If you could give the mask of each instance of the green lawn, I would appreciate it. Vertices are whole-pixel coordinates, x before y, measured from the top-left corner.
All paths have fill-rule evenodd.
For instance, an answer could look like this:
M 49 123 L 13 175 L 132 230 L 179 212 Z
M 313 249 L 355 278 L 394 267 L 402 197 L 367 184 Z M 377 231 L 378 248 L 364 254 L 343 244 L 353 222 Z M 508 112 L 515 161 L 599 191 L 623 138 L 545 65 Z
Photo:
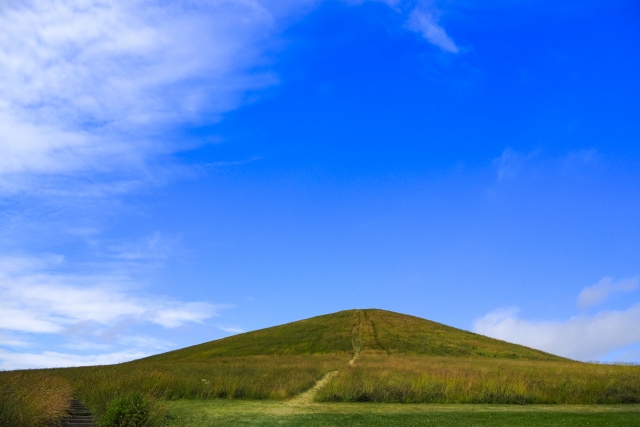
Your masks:
M 217 400 L 201 401 L 184 401 L 166 402 L 172 417 L 169 427 L 258 426 L 306 426 L 310 427 L 351 426 L 401 426 L 510 427 L 526 426 L 537 427 L 565 426 L 569 427 L 640 426 L 640 405 L 531 405 L 525 406 L 503 405 L 427 405 L 363 403 L 353 404 L 317 404 L 294 406 L 285 403 L 269 402 Z

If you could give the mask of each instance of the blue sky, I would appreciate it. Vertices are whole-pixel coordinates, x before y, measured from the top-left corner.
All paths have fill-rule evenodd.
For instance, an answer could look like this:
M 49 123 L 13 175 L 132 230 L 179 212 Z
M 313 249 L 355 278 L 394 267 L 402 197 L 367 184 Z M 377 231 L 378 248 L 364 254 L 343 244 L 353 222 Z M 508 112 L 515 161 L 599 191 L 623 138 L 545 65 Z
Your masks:
M 345 309 L 375 307 L 410 314 L 581 360 L 640 362 L 640 120 L 640 7 L 635 1 L 285 1 L 34 0 L 9 2 L 0 7 L 0 224 L 0 369 L 120 362 L 246 331 Z

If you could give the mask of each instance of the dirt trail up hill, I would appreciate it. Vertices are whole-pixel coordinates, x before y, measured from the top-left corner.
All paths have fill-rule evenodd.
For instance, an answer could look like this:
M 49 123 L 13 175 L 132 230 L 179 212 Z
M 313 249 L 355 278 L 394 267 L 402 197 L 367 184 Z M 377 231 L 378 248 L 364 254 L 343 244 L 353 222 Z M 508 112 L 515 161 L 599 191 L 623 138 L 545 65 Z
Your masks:
M 353 368 L 362 352 L 386 355 L 405 353 L 429 355 L 466 356 L 472 354 L 476 356 L 552 360 L 561 358 L 535 350 L 482 336 L 418 318 L 380 310 L 352 310 L 351 344 L 353 356 L 348 365 Z M 316 382 L 313 387 L 290 400 L 289 403 L 294 405 L 311 403 L 320 389 L 328 383 L 339 371 L 332 371 Z
M 373 331 L 371 324 L 365 317 L 363 310 L 356 310 L 355 323 L 352 329 L 351 341 L 353 349 L 353 356 L 348 365 L 353 367 L 362 349 L 362 344 L 365 338 L 363 340 L 363 335 Z M 314 386 L 308 390 L 289 400 L 287 403 L 291 405 L 305 405 L 313 402 L 318 391 L 328 383 L 339 371 L 333 371 L 328 373 L 314 384 Z

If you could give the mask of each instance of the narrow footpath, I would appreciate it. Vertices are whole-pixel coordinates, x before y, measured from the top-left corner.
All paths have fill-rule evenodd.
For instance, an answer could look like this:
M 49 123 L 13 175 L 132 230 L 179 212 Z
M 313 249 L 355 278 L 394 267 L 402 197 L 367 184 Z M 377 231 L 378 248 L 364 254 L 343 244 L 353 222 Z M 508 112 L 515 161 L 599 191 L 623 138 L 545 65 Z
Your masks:
M 315 383 L 314 386 L 289 400 L 285 403 L 292 405 L 306 405 L 314 402 L 315 397 L 319 390 L 327 384 L 339 371 L 333 371 L 328 373 Z M 356 319 L 355 324 L 352 330 L 352 338 L 351 338 L 353 350 L 353 356 L 349 363 L 352 367 L 360 354 L 362 344 L 361 331 L 361 319 L 363 315 L 362 311 L 358 310 L 356 314 Z
M 362 310 L 358 310 L 356 314 L 356 319 L 355 324 L 352 330 L 352 338 L 353 358 L 349 361 L 349 365 L 353 366 L 356 360 L 359 356 L 360 352 L 362 348 L 362 338 L 361 329 L 362 319 L 361 321 L 363 315 Z

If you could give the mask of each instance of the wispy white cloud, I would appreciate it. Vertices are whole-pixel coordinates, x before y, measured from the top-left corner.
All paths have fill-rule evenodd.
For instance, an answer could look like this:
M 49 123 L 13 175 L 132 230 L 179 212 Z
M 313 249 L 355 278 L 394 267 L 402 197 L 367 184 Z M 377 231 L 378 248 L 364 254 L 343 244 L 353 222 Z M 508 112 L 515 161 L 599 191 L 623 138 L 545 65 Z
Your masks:
M 619 292 L 627 292 L 637 290 L 639 282 L 638 278 L 633 278 L 616 282 L 615 283 L 611 277 L 605 277 L 596 284 L 592 286 L 587 287 L 582 290 L 578 297 L 577 303 L 580 308 L 587 308 L 598 304 L 606 300 L 612 293 Z
M 601 155 L 594 149 L 590 149 L 574 151 L 570 151 L 561 156 L 551 156 L 539 149 L 527 152 L 517 151 L 510 147 L 506 147 L 499 156 L 492 161 L 492 166 L 495 168 L 496 176 L 498 182 L 518 179 L 528 175 L 545 175 L 563 173 L 567 173 L 575 176 L 587 170 L 592 170 L 600 164 L 602 160 Z
M 494 159 L 492 163 L 496 170 L 498 181 L 501 181 L 514 178 L 521 174 L 524 169 L 528 165 L 538 156 L 539 152 L 536 151 L 526 154 L 516 151 L 509 147 L 507 147 L 498 158 Z
M 229 333 L 236 334 L 247 332 L 245 330 L 239 327 L 235 326 L 224 326 L 218 325 L 217 327 L 221 330 Z
M 0 333 L 0 346 L 9 347 L 28 347 L 31 343 L 15 336 L 9 333 Z
M 137 351 L 127 351 L 108 353 L 89 355 L 80 355 L 69 353 L 63 353 L 47 351 L 40 353 L 23 353 L 11 352 L 0 349 L 0 368 L 5 370 L 56 367 L 67 367 L 115 364 L 137 359 L 148 356 L 148 353 Z
M 428 41 L 444 51 L 452 53 L 458 53 L 459 49 L 451 38 L 447 34 L 444 28 L 438 24 L 438 20 L 437 11 L 432 8 L 428 8 L 424 6 L 418 6 L 409 14 L 408 27 L 412 30 L 419 33 Z
M 202 301 L 185 302 L 178 299 L 140 293 L 143 284 L 126 274 L 128 263 L 109 263 L 105 266 L 90 265 L 93 274 L 75 266 L 70 273 L 64 258 L 60 256 L 37 257 L 0 257 L 0 348 L 0 369 L 8 369 L 119 363 L 173 348 L 174 344 L 163 339 L 163 334 L 152 336 L 139 333 L 150 325 L 155 331 L 176 328 L 189 323 L 200 323 L 217 315 L 224 306 Z M 25 347 L 31 348 L 29 354 L 18 350 Z M 145 265 L 136 263 L 136 270 Z M 87 356 L 87 350 L 94 353 Z
M 636 304 L 625 310 L 619 311 L 603 311 L 591 316 L 576 316 L 564 321 L 532 321 L 519 318 L 517 309 L 507 309 L 494 311 L 475 321 L 473 327 L 474 332 L 510 342 L 523 345 L 566 357 L 579 360 L 599 360 L 618 349 L 640 342 L 640 304 Z
M 117 342 L 110 343 L 106 343 L 86 341 L 80 341 L 63 344 L 64 345 L 60 346 L 68 349 L 85 351 L 90 350 L 111 350 L 118 345 L 142 349 L 166 350 L 172 347 L 174 343 L 148 336 L 140 335 L 121 335 L 117 337 Z
M 135 346 L 139 348 L 144 348 L 166 350 L 172 347 L 174 344 L 168 341 L 159 339 L 154 337 L 141 335 L 134 335 L 130 336 L 124 336 L 120 337 L 119 342 L 126 345 L 131 345 Z
M 124 320 L 135 323 L 147 322 L 169 328 L 174 328 L 190 322 L 200 322 L 215 315 L 223 307 L 204 302 L 184 302 L 168 298 L 134 295 L 128 290 L 134 283 L 128 276 L 115 274 L 102 274 L 62 273 L 54 270 L 63 262 L 59 257 L 45 258 L 0 258 L 0 330 L 36 333 L 49 333 L 60 334 L 85 325 L 96 325 L 100 327 L 110 327 Z
M 26 173 L 49 174 L 65 174 L 83 171 L 107 171 L 114 168 L 142 168 L 149 157 L 181 148 L 158 136 L 175 124 L 203 119 L 214 120 L 216 116 L 237 106 L 246 91 L 272 84 L 276 81 L 269 73 L 254 71 L 265 59 L 266 43 L 276 28 L 273 13 L 257 2 L 237 0 L 206 2 L 188 0 L 170 3 L 153 0 L 114 1 L 96 0 L 63 0 L 57 1 L 32 0 L 23 2 L 9 1 L 0 6 L 0 67 L 3 71 L 0 81 L 0 173 L 4 177 Z
M 113 345 L 101 343 L 82 341 L 84 342 L 79 342 L 63 344 L 62 347 L 72 350 L 86 351 L 89 350 L 100 350 L 104 351 L 112 349 Z
M 157 260 L 162 260 L 168 258 L 172 253 L 174 249 L 166 237 L 162 236 L 158 231 L 139 240 L 134 242 L 130 242 L 113 245 L 109 245 L 107 248 L 111 256 L 118 260 L 130 262 L 145 262 Z
M 0 108 L 0 189 L 5 192 L 36 191 L 46 183 L 35 176 L 66 176 L 86 173 L 107 175 L 115 191 L 126 191 L 134 177 L 149 179 L 151 160 L 190 147 L 185 138 L 168 138 L 175 126 L 187 123 L 212 122 L 242 103 L 246 93 L 277 83 L 277 77 L 267 69 L 280 32 L 296 18 L 311 10 L 322 0 L 227 0 L 207 2 L 196 0 L 169 2 L 158 0 L 8 0 L 0 5 Z M 458 52 L 458 47 L 437 22 L 437 9 L 420 6 L 411 13 L 408 26 L 445 51 Z M 127 174 L 119 180 L 109 175 L 115 172 Z M 399 1 L 384 1 L 391 7 L 398 5 Z

